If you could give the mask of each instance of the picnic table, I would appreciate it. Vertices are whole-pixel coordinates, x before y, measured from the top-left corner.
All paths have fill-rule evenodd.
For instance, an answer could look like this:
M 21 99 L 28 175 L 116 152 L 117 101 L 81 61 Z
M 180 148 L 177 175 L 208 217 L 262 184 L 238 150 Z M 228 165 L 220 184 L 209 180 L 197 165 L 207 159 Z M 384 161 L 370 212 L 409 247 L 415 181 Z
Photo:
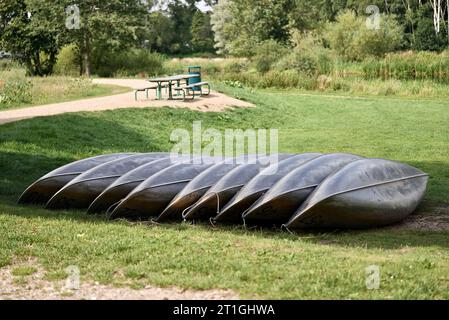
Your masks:
M 167 77 L 153 78 L 148 80 L 148 81 L 153 83 L 157 83 L 157 96 L 158 100 L 162 100 L 162 90 L 163 84 L 167 84 L 168 88 L 168 100 L 173 100 L 173 84 L 176 83 L 178 87 L 180 86 L 181 82 L 181 81 L 185 80 L 187 81 L 192 78 L 196 78 L 197 76 L 198 75 L 186 74 L 182 74 L 180 75 L 176 75 Z

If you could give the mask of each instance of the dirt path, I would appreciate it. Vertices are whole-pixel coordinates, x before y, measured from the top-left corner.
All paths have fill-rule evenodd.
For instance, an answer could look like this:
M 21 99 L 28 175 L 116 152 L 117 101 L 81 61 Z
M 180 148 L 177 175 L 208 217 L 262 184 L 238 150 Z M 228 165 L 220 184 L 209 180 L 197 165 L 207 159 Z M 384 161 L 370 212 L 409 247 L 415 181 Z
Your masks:
M 30 259 L 29 261 L 18 263 L 0 269 L 0 300 L 238 300 L 239 296 L 237 293 L 229 290 L 208 290 L 204 291 L 188 290 L 184 290 L 176 287 L 162 288 L 152 286 L 148 286 L 142 289 L 132 289 L 128 287 L 116 287 L 83 281 L 82 275 L 78 282 L 70 278 L 60 281 L 51 281 L 45 280 L 45 271 L 36 263 L 35 259 Z M 15 274 L 16 268 L 25 268 L 23 267 L 33 268 L 33 273 L 25 275 L 19 275 Z
M 144 93 L 140 93 L 139 101 L 135 101 L 134 94 L 130 89 L 130 92 L 111 96 L 94 98 L 39 106 L 5 111 L 0 112 L 0 124 L 41 116 L 50 116 L 70 112 L 99 111 L 115 109 L 130 108 L 164 107 L 185 108 L 189 108 L 195 110 L 207 112 L 219 112 L 231 107 L 251 107 L 251 104 L 225 95 L 214 91 L 207 97 L 199 97 L 192 101 L 185 101 L 174 100 L 170 101 L 164 100 L 160 101 L 155 99 L 155 94 L 152 90 L 151 97 L 149 101 L 145 100 Z M 135 79 L 93 79 L 94 84 L 110 84 L 133 88 L 141 87 L 149 84 L 148 81 Z

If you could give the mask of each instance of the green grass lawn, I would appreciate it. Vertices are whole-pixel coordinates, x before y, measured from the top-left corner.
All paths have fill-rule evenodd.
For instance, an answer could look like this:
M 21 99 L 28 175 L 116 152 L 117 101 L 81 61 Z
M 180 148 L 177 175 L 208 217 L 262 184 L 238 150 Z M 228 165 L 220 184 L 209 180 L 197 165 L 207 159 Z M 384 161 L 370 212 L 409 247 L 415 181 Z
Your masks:
M 449 206 L 449 102 L 429 100 L 410 101 L 398 98 L 390 99 L 324 96 L 307 96 L 297 92 L 253 91 L 245 89 L 219 88 L 228 93 L 255 103 L 257 108 L 235 110 L 222 113 L 203 113 L 180 109 L 141 109 L 71 114 L 27 120 L 0 126 L 0 266 L 33 257 L 45 268 L 49 279 L 65 279 L 64 269 L 71 264 L 80 266 L 83 279 L 139 287 L 148 284 L 198 289 L 221 288 L 235 290 L 246 298 L 449 298 L 449 232 L 400 228 L 320 233 L 303 233 L 295 236 L 278 231 L 245 230 L 241 228 L 214 228 L 204 225 L 191 226 L 184 224 L 155 226 L 106 221 L 103 217 L 92 217 L 79 212 L 60 211 L 52 212 L 34 207 L 16 206 L 15 201 L 26 186 L 45 173 L 68 162 L 97 154 L 125 151 L 169 151 L 171 146 L 170 133 L 175 128 L 191 129 L 192 121 L 203 120 L 203 128 L 279 128 L 280 152 L 350 152 L 369 157 L 383 157 L 408 163 L 428 172 L 431 176 L 428 192 L 419 214 L 431 216 L 449 210 L 435 210 Z M 367 290 L 365 286 L 365 267 L 377 264 L 381 269 L 381 286 L 379 290 Z

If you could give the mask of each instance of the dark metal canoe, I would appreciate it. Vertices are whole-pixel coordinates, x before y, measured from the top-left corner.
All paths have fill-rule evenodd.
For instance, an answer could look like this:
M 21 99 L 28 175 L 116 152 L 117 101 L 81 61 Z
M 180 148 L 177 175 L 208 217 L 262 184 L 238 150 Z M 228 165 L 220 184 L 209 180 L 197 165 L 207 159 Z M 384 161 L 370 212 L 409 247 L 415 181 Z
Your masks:
M 254 204 L 242 217 L 246 222 L 260 224 L 282 224 L 289 220 L 294 213 L 313 191 L 326 177 L 347 164 L 362 159 L 357 155 L 337 153 L 335 154 L 329 154 L 318 157 L 304 164 L 290 173 L 280 180 Z
M 184 214 L 183 218 L 187 220 L 206 220 L 217 215 L 222 208 L 238 193 L 245 184 L 266 168 L 265 160 L 262 157 L 259 162 L 253 163 L 242 164 L 232 170 L 224 176 L 201 197 L 195 205 Z M 293 156 L 289 154 L 278 154 L 280 155 L 268 156 L 271 157 L 275 157 L 279 162 Z M 270 163 L 274 163 L 271 159 Z
M 171 166 L 176 163 L 169 157 L 156 160 L 143 165 L 125 174 L 119 178 L 108 187 L 92 202 L 87 211 L 89 213 L 99 213 L 107 211 L 111 209 L 127 196 L 133 190 L 144 181 L 153 175 Z
M 176 196 L 158 218 L 157 221 L 172 220 L 181 220 L 183 217 L 183 212 L 199 200 L 211 187 L 232 170 L 240 165 L 238 161 L 228 162 L 230 161 L 223 161 L 212 166 L 200 174 L 187 184 Z
M 424 196 L 428 180 L 428 175 L 418 169 L 405 164 L 382 159 L 364 159 L 349 164 L 327 178 L 304 203 L 285 226 L 290 229 L 303 228 L 362 228 L 383 226 L 399 222 L 415 211 Z
M 39 179 L 27 188 L 20 197 L 18 201 L 19 204 L 46 204 L 52 196 L 73 179 L 87 171 L 102 164 L 115 160 L 127 157 L 132 155 L 132 153 L 119 153 L 115 154 L 101 155 L 77 161 L 70 163 L 52 171 Z
M 306 153 L 293 156 L 269 167 L 262 171 L 246 184 L 234 197 L 220 212 L 215 219 L 218 221 L 221 219 L 234 220 L 236 221 L 241 219 L 242 214 L 268 190 L 282 178 L 293 170 L 307 162 L 322 155 L 318 153 Z
M 143 182 L 130 193 L 114 210 L 109 217 L 112 219 L 120 218 L 133 219 L 146 219 L 159 216 L 162 212 L 178 193 L 194 178 L 214 164 L 207 162 L 198 164 L 186 163 L 181 163 L 173 165 L 152 176 Z
M 51 209 L 68 209 L 66 208 L 81 209 L 88 208 L 91 203 L 112 183 L 124 174 L 144 164 L 159 158 L 167 157 L 167 153 L 150 153 L 146 154 L 137 154 L 106 163 L 89 170 L 72 180 L 54 195 L 47 203 L 46 208 Z

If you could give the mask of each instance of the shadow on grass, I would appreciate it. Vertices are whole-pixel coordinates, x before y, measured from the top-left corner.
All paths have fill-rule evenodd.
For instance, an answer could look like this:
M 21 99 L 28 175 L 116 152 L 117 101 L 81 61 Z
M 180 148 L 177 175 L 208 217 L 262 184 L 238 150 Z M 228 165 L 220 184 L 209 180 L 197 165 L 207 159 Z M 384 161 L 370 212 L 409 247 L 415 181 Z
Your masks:
M 246 229 L 242 226 L 234 226 L 222 225 L 214 227 L 206 223 L 198 223 L 193 226 L 187 223 L 155 224 L 147 222 L 110 221 L 103 215 L 88 215 L 84 212 L 78 211 L 53 211 L 45 210 L 41 207 L 16 205 L 12 198 L 0 198 L 0 214 L 34 219 L 39 218 L 50 219 L 60 221 L 74 221 L 78 223 L 85 223 L 103 225 L 122 225 L 126 227 L 137 227 L 142 226 L 150 228 L 155 227 L 165 229 L 170 232 L 192 230 L 189 228 L 199 228 L 210 233 L 212 237 L 214 233 L 221 233 L 231 234 L 237 237 L 251 236 L 260 239 L 267 239 L 294 242 L 305 242 L 315 244 L 341 247 L 392 250 L 401 249 L 405 247 L 436 247 L 449 248 L 449 232 L 443 231 L 427 231 L 387 228 L 364 230 L 336 230 L 304 231 L 293 234 L 277 229 L 261 228 Z
M 53 117 L 34 119 L 5 125 L 6 130 L 0 130 L 0 142 L 11 146 L 21 152 L 0 152 L 0 169 L 1 174 L 0 193 L 0 209 L 4 214 L 30 218 L 40 218 L 104 224 L 117 223 L 108 221 L 102 216 L 88 216 L 84 213 L 63 211 L 52 212 L 34 207 L 16 206 L 15 201 L 23 190 L 36 179 L 54 169 L 78 158 L 113 152 L 133 151 L 138 152 L 159 150 L 161 146 L 153 141 L 148 141 L 148 137 L 113 120 L 109 121 L 103 118 L 78 114 L 69 114 Z M 270 229 L 256 230 L 246 230 L 241 227 L 220 226 L 219 231 L 239 236 L 249 235 L 261 238 L 268 238 L 276 240 L 305 241 L 313 243 L 339 246 L 396 249 L 406 246 L 425 247 L 437 246 L 449 248 L 448 232 L 382 229 L 357 231 L 319 232 L 307 232 L 294 235 Z M 409 162 L 413 165 L 429 173 L 431 177 L 424 207 L 425 212 L 437 202 L 447 198 L 447 190 L 449 189 L 448 162 Z M 189 226 L 181 224 L 159 226 L 171 230 L 181 230 Z M 212 233 L 217 231 L 208 225 L 199 225 Z M 358 150 L 351 150 L 356 154 Z M 38 154 L 45 152 L 45 156 Z
M 0 143 L 15 151 L 0 151 L 0 170 L 1 174 L 0 195 L 18 195 L 29 185 L 40 177 L 61 166 L 80 159 L 108 153 L 125 152 L 150 152 L 158 150 L 159 146 L 153 141 L 133 130 L 117 124 L 117 122 L 109 121 L 99 118 L 84 117 L 80 115 L 62 115 L 56 117 L 36 119 L 4 125 L 11 128 L 0 131 Z M 76 124 L 81 122 L 86 127 L 90 128 L 87 132 L 76 127 Z M 90 132 L 96 132 L 94 137 Z

